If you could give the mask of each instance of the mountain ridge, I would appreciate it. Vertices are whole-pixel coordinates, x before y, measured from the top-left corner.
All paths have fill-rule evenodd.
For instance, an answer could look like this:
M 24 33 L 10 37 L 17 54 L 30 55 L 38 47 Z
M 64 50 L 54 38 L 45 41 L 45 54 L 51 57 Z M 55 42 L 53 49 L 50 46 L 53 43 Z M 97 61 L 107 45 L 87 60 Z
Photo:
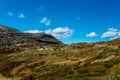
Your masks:
M 2 25 L 0 25 L 0 33 L 20 33 L 20 31 L 14 28 L 12 28 Z
M 26 44 L 29 45 L 42 45 L 57 44 L 62 44 L 62 42 L 57 39 L 53 36 L 45 33 L 38 33 L 34 34 L 30 33 L 23 33 L 16 29 L 5 26 L 0 25 L 0 42 L 1 40 L 0 45 L 3 46 L 10 46 L 19 44 L 20 45 Z

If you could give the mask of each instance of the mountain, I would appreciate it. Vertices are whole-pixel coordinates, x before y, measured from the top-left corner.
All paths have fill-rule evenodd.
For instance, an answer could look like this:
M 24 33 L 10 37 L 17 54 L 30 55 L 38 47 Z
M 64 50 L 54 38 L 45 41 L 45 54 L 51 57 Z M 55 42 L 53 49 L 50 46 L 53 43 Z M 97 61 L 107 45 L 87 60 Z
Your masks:
M 16 29 L 0 25 L 0 46 L 19 46 L 17 45 L 21 46 L 25 45 L 23 46 L 31 46 L 36 45 L 40 46 L 54 44 L 61 44 L 63 43 L 51 35 L 43 33 L 32 34 L 30 33 L 23 33 Z
M 27 33 L 23 33 L 15 29 L 9 28 L 10 27 L 1 26 L 0 39 L 0 45 L 1 43 L 0 52 L 0 80 L 120 80 L 120 38 L 105 42 L 85 43 L 74 43 L 69 45 L 65 44 L 64 44 L 52 36 L 44 33 L 33 34 Z

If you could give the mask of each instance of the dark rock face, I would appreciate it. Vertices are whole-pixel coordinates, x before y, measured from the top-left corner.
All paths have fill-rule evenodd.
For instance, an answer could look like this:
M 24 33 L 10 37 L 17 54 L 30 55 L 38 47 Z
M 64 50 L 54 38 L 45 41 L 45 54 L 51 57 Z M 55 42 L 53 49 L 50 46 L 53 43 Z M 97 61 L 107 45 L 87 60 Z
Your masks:
M 0 26 L 0 46 L 10 46 L 17 45 L 15 46 L 22 45 L 32 46 L 35 45 L 41 45 L 42 47 L 42 45 L 57 44 L 62 44 L 62 42 L 57 39 L 51 35 L 50 35 L 43 33 L 32 34 L 28 33 L 22 33 L 16 29 L 11 28 L 4 26 Z

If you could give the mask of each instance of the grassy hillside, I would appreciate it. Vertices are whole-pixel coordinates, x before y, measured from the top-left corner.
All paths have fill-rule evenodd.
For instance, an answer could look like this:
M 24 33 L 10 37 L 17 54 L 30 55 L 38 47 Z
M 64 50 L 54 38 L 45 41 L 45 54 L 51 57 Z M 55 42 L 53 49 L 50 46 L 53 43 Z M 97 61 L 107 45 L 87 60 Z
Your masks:
M 1 48 L 1 52 L 4 49 L 5 51 L 0 53 L 0 80 L 119 80 L 120 78 L 120 43 L 119 45 L 120 41 L 119 39 L 108 42 L 90 43 L 82 43 L 67 45 L 59 45 L 46 47 L 42 48 L 37 48 L 40 46 L 34 47 L 25 48 L 14 47 L 15 50 L 14 50 L 9 53 L 10 52 L 5 50 L 11 50 L 11 48 L 7 47 L 8 48 Z

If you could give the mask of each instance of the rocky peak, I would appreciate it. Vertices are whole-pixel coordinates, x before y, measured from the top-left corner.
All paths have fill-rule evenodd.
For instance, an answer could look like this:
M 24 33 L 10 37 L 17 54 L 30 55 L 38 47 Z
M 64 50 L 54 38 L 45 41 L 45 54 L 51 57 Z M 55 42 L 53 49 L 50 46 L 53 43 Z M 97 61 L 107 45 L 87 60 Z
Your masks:
M 6 26 L 0 25 L 0 33 L 20 33 L 20 31 L 16 29 L 12 28 Z
M 43 33 L 32 34 L 30 33 L 23 33 L 16 29 L 0 25 L 0 46 L 12 46 L 20 44 L 19 45 L 33 46 L 34 44 L 34 46 L 39 45 L 43 46 L 44 45 L 57 44 L 61 44 L 63 43 L 54 37 L 54 36 Z

